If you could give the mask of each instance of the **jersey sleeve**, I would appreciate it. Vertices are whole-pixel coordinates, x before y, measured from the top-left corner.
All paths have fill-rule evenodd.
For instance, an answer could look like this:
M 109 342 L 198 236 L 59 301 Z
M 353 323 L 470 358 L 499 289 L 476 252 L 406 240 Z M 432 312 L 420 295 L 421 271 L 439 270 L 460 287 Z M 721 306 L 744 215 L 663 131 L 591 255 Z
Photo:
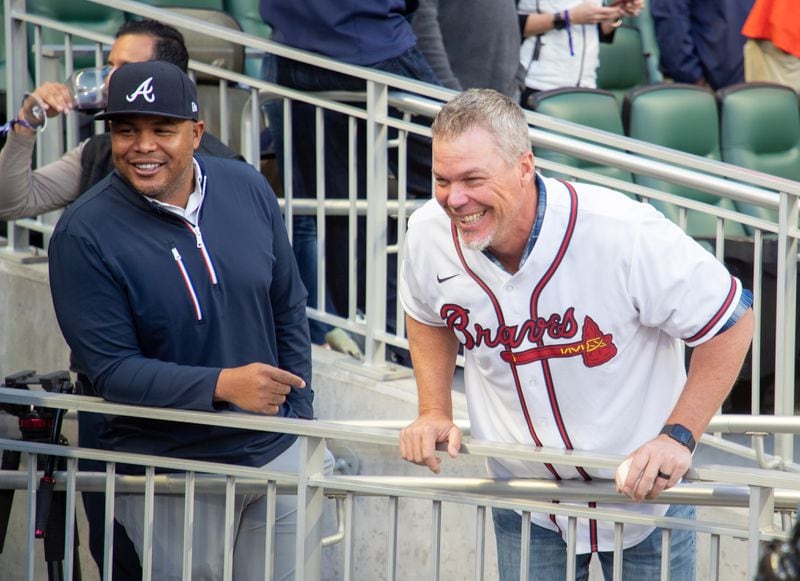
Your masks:
M 641 225 L 634 241 L 629 278 L 629 289 L 643 325 L 660 328 L 672 336 L 683 339 L 689 346 L 696 346 L 714 337 L 735 311 L 742 295 L 742 285 L 716 258 L 669 220 L 654 211 Z
M 435 297 L 431 296 L 432 290 L 432 284 L 425 284 L 425 280 L 432 280 L 431 259 L 431 253 L 425 253 L 418 231 L 426 226 L 416 221 L 412 215 L 406 240 L 398 287 L 400 301 L 407 315 L 421 323 L 433 326 L 444 326 L 443 320 L 431 306 L 436 304 Z M 431 274 L 429 278 L 426 274 Z

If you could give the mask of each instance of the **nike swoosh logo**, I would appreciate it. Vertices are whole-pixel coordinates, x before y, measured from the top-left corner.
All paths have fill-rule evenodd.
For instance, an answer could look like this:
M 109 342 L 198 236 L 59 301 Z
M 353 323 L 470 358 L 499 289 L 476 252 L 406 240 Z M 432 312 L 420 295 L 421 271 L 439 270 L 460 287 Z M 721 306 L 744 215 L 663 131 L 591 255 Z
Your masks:
M 440 277 L 437 273 L 437 282 L 441 284 L 447 281 L 460 275 L 460 273 L 456 273 L 456 274 L 450 276 L 444 277 Z

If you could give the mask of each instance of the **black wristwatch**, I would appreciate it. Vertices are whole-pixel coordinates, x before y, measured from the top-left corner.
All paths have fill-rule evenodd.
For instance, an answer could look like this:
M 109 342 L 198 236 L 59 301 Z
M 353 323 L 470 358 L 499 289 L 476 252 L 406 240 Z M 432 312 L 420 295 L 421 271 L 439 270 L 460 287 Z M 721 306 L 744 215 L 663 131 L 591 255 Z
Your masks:
M 696 442 L 691 431 L 681 424 L 667 424 L 661 429 L 660 434 L 665 434 L 677 442 L 683 445 L 689 449 L 689 451 L 693 453 L 696 447 Z
M 566 20 L 564 17 L 562 12 L 558 12 L 553 14 L 553 30 L 563 30 L 566 26 Z

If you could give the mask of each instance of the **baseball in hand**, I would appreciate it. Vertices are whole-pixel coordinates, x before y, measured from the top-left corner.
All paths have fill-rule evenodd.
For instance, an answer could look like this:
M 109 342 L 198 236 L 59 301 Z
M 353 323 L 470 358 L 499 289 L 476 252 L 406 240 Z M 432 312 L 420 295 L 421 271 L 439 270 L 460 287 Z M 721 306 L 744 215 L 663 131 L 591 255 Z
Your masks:
M 617 469 L 615 476 L 615 480 L 616 486 L 618 491 L 621 491 L 627 478 L 632 460 L 631 458 L 627 458 L 621 463 Z

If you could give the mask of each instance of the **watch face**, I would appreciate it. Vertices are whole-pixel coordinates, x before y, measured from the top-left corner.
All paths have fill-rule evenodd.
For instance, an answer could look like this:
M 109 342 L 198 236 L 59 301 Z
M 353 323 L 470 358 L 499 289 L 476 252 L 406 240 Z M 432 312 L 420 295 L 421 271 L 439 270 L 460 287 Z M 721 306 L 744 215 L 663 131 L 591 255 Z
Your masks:
M 693 435 L 689 429 L 679 424 L 672 424 L 664 427 L 661 432 L 668 435 L 670 437 L 688 448 L 693 452 L 696 444 Z

